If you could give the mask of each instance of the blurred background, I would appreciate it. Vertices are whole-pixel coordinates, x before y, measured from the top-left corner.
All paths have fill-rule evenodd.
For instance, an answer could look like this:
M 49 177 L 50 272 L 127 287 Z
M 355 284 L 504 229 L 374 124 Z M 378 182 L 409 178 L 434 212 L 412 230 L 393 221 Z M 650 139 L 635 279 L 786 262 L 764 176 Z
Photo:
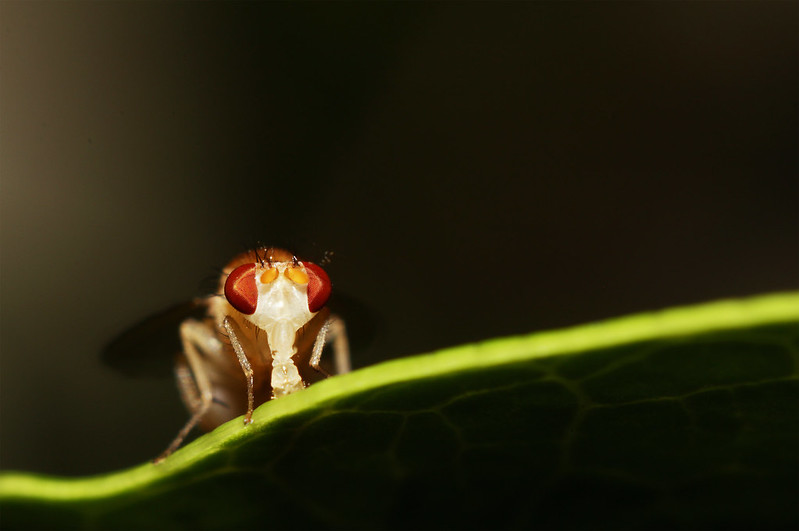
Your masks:
M 358 301 L 374 331 L 354 358 L 356 367 L 475 340 L 567 326 L 644 310 L 798 288 L 799 234 L 797 175 L 797 4 L 789 2 L 242 3 L 176 2 L 5 2 L 0 5 L 0 468 L 74 475 L 109 471 L 154 458 L 187 420 L 168 369 L 152 378 L 126 378 L 100 362 L 100 351 L 111 339 L 150 314 L 190 298 L 234 254 L 260 242 L 289 245 L 309 260 L 334 252 L 328 269 L 336 288 Z

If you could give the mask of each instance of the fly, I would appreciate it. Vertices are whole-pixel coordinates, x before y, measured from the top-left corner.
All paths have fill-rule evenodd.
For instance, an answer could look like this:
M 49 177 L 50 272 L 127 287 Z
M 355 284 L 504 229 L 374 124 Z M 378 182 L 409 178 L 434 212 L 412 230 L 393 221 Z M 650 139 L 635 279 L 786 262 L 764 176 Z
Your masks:
M 254 409 L 263 403 L 304 389 L 307 385 L 331 375 L 321 364 L 323 349 L 329 342 L 333 348 L 335 373 L 340 374 L 350 371 L 349 347 L 344 322 L 326 306 L 331 293 L 331 282 L 326 272 L 316 263 L 298 260 L 290 251 L 272 247 L 261 247 L 236 256 L 224 267 L 218 285 L 219 296 L 193 300 L 189 307 L 195 315 L 182 321 L 178 327 L 182 353 L 178 355 L 174 371 L 181 397 L 191 415 L 187 422 L 167 448 L 154 462 L 160 462 L 176 450 L 195 425 L 208 431 L 244 413 L 244 425 L 251 424 Z M 163 314 L 168 318 L 187 312 L 177 307 Z M 125 349 L 131 341 L 123 335 L 121 343 Z

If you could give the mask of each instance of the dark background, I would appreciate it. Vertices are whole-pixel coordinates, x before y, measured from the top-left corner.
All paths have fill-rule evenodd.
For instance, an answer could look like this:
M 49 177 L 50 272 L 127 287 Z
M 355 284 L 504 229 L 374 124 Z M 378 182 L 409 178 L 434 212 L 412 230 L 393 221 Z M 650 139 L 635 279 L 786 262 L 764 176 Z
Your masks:
M 2 214 L 0 421 L 0 467 L 73 475 L 109 471 L 157 456 L 187 418 L 170 378 L 124 378 L 99 362 L 100 348 L 118 333 L 149 314 L 196 295 L 201 282 L 233 255 L 257 242 L 288 243 L 311 260 L 333 250 L 333 284 L 368 307 L 378 331 L 368 350 L 356 353 L 355 366 L 494 336 L 525 333 L 661 307 L 796 288 L 799 277 L 797 206 L 797 4 L 793 2 L 499 3 L 261 3 L 0 2 L 0 195 Z

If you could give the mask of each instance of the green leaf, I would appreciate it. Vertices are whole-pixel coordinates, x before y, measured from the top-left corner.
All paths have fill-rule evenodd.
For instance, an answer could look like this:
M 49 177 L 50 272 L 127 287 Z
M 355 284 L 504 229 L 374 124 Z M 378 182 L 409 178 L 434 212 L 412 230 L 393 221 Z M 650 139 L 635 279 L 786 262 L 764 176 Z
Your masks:
M 0 476 L 0 515 L 6 528 L 443 528 L 796 528 L 799 460 L 799 292 L 720 302 L 640 315 L 556 331 L 490 341 L 389 362 L 331 379 L 259 408 L 248 428 L 238 418 L 187 446 L 162 463 L 95 477 L 67 479 L 8 472 Z

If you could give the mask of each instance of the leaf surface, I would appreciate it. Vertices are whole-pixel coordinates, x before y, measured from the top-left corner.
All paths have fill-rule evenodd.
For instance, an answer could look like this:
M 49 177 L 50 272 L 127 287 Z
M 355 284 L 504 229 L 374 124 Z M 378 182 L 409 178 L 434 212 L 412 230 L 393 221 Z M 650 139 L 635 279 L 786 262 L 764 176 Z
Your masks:
M 719 302 L 633 316 L 566 329 L 467 345 L 381 364 L 321 382 L 301 392 L 259 407 L 249 428 L 236 419 L 191 443 L 158 466 L 149 464 L 102 476 L 68 479 L 9 472 L 0 475 L 0 521 L 5 528 L 162 528 L 166 529 L 301 528 L 742 528 L 796 528 L 798 523 L 796 504 L 799 487 L 799 293 L 788 293 Z

